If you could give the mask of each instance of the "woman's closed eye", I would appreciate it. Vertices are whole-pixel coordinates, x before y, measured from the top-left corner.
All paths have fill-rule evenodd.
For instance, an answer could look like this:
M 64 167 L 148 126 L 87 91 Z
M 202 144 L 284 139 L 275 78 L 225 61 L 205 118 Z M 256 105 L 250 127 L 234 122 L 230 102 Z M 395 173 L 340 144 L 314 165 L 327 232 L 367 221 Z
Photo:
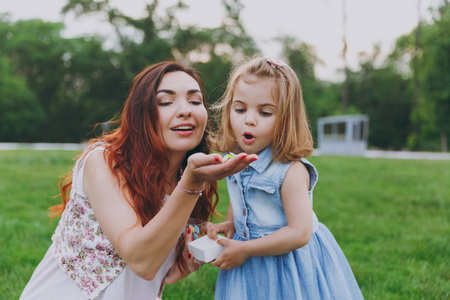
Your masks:
M 157 100 L 157 105 L 160 106 L 167 106 L 173 103 L 174 101 L 174 99 L 169 95 L 159 95 L 162 97 L 158 97 Z
M 189 99 L 189 103 L 195 105 L 202 105 L 203 103 L 202 99 L 200 99 L 197 97 Z

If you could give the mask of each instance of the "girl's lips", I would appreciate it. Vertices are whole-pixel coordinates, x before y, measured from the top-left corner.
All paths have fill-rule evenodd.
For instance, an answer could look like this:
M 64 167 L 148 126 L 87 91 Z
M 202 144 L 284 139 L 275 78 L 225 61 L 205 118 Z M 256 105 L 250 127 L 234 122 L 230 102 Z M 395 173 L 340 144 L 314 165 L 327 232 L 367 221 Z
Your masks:
M 255 141 L 255 137 L 249 132 L 245 132 L 243 135 L 243 142 L 248 145 L 253 143 Z

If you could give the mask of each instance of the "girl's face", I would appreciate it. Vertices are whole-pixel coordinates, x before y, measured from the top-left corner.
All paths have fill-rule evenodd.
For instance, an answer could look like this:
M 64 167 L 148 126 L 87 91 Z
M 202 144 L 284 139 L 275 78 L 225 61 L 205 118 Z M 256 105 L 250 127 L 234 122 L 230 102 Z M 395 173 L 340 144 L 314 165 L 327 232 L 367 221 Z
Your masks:
M 179 152 L 184 155 L 188 151 L 196 147 L 200 142 L 203 136 L 207 121 L 207 112 L 203 102 L 203 97 L 199 85 L 196 80 L 186 73 L 181 71 L 176 71 L 165 74 L 157 90 L 156 98 L 159 120 L 158 137 L 163 144 L 170 152 L 174 153 Z
M 272 143 L 276 121 L 277 102 L 274 96 L 275 85 L 272 79 L 260 79 L 252 76 L 249 80 L 245 81 L 240 78 L 236 85 L 231 105 L 230 120 L 232 131 L 236 140 L 243 151 L 248 154 L 258 154 Z

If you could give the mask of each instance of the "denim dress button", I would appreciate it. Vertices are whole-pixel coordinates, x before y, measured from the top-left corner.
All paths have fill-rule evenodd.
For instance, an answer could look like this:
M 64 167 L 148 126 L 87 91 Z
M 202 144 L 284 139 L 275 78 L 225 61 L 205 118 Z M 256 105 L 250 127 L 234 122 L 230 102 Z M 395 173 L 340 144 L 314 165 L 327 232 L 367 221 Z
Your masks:
M 249 172 L 249 168 L 247 168 L 249 167 L 245 168 L 245 172 Z
M 247 210 L 243 209 L 243 215 L 246 215 L 246 211 Z

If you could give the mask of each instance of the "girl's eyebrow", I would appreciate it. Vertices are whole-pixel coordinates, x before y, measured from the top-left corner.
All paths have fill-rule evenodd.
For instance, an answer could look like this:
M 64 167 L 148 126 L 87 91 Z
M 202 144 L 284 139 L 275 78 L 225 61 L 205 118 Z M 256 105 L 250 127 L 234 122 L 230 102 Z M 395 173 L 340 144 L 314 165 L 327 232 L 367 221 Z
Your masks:
M 276 108 L 277 108 L 277 106 L 273 104 L 269 103 L 264 103 L 257 105 L 260 107 L 270 106 Z M 247 105 L 248 104 L 243 101 L 239 100 L 232 100 L 232 104 L 234 103 L 238 103 L 243 105 Z
M 156 94 L 162 93 L 166 93 L 172 95 L 176 94 L 176 92 L 172 90 L 166 89 L 162 89 L 158 91 L 157 92 Z M 201 95 L 201 91 L 197 89 L 192 89 L 187 91 L 187 94 L 190 95 L 198 93 L 200 93 Z

